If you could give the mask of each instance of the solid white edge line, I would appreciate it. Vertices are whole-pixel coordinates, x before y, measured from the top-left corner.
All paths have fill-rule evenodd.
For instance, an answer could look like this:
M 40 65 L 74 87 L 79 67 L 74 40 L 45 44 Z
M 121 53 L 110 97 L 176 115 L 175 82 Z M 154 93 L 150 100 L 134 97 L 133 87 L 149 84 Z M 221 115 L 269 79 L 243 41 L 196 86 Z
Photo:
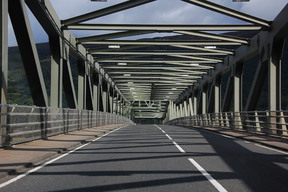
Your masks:
M 279 150 L 264 146 L 264 145 L 259 144 L 255 144 L 256 146 L 270 150 L 276 152 L 281 153 L 287 155 L 288 155 L 288 153 L 284 151 Z
M 64 157 L 92 143 L 93 142 L 98 140 L 122 128 L 126 127 L 128 126 L 123 126 L 121 127 L 120 127 L 103 135 L 100 137 L 93 140 L 92 141 L 82 145 L 68 152 L 53 159 L 38 166 L 22 174 L 21 174 L 14 178 L 8 181 L 1 184 L 0 185 L 0 189 L 6 186 L 7 186 L 12 183 L 17 181 L 26 176 L 27 176 L 32 173 L 37 171 L 42 168 Z
M 227 190 L 218 182 L 202 167 L 193 159 L 191 158 L 187 159 L 201 172 L 203 176 L 205 176 L 210 183 L 220 192 L 227 192 Z

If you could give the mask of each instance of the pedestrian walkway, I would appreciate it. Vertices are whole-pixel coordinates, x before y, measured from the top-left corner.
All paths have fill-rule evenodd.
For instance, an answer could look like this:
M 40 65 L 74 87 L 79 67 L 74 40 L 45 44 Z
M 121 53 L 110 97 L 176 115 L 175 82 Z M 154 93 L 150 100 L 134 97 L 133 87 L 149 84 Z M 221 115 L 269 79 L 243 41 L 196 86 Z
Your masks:
M 71 132 L 68 134 L 63 134 L 55 136 L 50 137 L 46 140 L 36 140 L 31 142 L 15 145 L 10 147 L 6 149 L 0 149 L 0 179 L 1 179 L 10 175 L 15 175 L 20 173 L 26 169 L 42 163 L 46 161 L 55 157 L 64 152 L 72 149 L 84 143 L 91 141 L 97 137 L 101 136 L 108 132 L 120 127 L 125 126 L 121 124 L 112 124 L 110 125 L 105 125 L 97 127 L 82 130 Z

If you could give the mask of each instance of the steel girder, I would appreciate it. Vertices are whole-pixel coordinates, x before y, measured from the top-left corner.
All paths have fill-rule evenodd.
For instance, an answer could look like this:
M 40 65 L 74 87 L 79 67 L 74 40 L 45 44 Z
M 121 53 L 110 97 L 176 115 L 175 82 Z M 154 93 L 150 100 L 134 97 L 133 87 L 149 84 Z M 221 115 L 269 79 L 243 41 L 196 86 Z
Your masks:
M 207 90 L 207 82 L 211 82 L 216 76 L 220 76 L 230 68 L 235 69 L 237 65 L 252 55 L 259 53 L 259 47 L 263 48 L 269 44 L 275 45 L 272 39 L 281 33 L 283 36 L 283 16 L 278 18 L 279 24 L 273 25 L 273 32 L 269 31 L 271 22 L 231 9 L 209 1 L 191 0 L 181 0 L 188 3 L 247 22 L 246 24 L 215 24 L 193 25 L 131 24 L 114 24 L 82 23 L 114 13 L 153 2 L 153 0 L 131 0 L 85 14 L 61 21 L 55 17 L 55 13 L 51 9 L 47 0 L 39 1 L 34 5 L 32 0 L 26 0 L 27 4 L 47 33 L 50 39 L 54 38 L 53 42 L 57 42 L 59 37 L 69 46 L 72 54 L 76 53 L 77 59 L 90 60 L 99 74 L 109 82 L 116 82 L 108 86 L 115 88 L 123 98 L 132 101 L 139 100 L 177 100 L 179 114 L 188 114 L 187 107 L 188 97 L 192 97 L 189 107 L 193 109 L 193 113 L 197 112 L 196 101 L 200 102 L 198 111 L 205 113 L 212 110 L 218 111 L 221 102 L 223 105 L 222 110 L 228 110 L 234 93 L 234 110 L 241 110 L 241 98 L 236 95 L 241 90 L 240 79 L 232 72 L 225 99 L 218 103 L 220 85 L 213 83 L 213 88 Z M 101 83 L 92 85 L 86 73 L 79 79 L 86 93 L 81 98 L 85 103 L 79 104 L 88 108 L 94 107 L 112 111 L 111 96 L 108 90 L 104 91 Z M 56 92 L 62 89 L 56 85 L 64 79 L 63 87 L 71 97 L 71 106 L 78 106 L 80 98 L 76 99 L 71 76 L 68 59 L 60 60 L 56 56 L 54 62 L 59 74 L 63 70 L 63 77 L 59 76 L 59 80 L 55 81 Z M 272 99 L 279 97 L 279 87 L 274 88 L 275 82 L 279 81 L 277 74 L 279 70 L 279 57 L 273 53 L 261 63 L 267 62 L 270 84 L 270 108 L 277 109 L 279 104 Z M 123 37 L 135 38 L 137 35 L 167 32 L 175 34 L 184 34 L 192 39 L 184 40 L 167 40 L 163 39 L 141 40 L 117 40 Z M 256 31 L 261 31 L 270 37 L 266 44 L 261 35 L 252 39 L 220 34 L 215 31 Z M 99 30 L 118 31 L 115 33 L 76 38 L 65 35 L 68 30 Z M 251 108 L 258 96 L 251 91 L 250 100 L 247 105 Z M 49 5 L 50 15 L 40 9 Z M 61 105 L 61 95 L 54 96 L 59 102 L 54 105 Z M 261 80 L 254 78 L 255 87 Z M 41 80 L 41 72 L 36 72 L 40 78 L 39 82 L 43 84 Z M 170 111 L 177 111 L 175 105 Z M 277 91 L 276 95 L 272 95 L 272 90 Z M 32 52 L 36 58 L 38 52 Z M 91 61 L 86 55 L 93 57 Z M 210 95 L 208 104 L 207 100 L 210 90 Z M 239 45 L 245 45 L 236 50 Z M 60 25 L 64 31 L 64 34 L 60 29 Z M 99 103 L 94 99 L 103 101 Z M 128 107 L 125 112 L 129 114 Z M 122 114 L 124 109 L 119 110 Z M 198 93 L 200 97 L 194 95 Z M 34 63 L 37 63 L 37 58 Z

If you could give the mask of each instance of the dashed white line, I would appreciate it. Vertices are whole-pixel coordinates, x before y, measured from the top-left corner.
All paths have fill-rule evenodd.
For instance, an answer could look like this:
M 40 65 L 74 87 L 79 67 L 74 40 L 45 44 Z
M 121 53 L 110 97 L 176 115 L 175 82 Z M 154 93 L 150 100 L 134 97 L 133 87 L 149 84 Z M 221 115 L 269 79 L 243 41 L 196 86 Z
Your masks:
M 1 184 L 0 185 L 0 189 L 6 186 L 7 186 L 12 183 L 17 181 L 30 174 L 35 172 L 44 167 L 60 159 L 76 151 L 92 143 L 93 142 L 98 140 L 120 129 L 125 127 L 127 126 L 122 126 L 124 127 L 120 127 L 103 135 L 102 136 L 95 139 L 90 142 L 89 142 L 78 147 L 62 155 L 40 165 L 22 174 L 21 174 L 14 178 L 8 181 Z
M 202 167 L 192 158 L 188 158 L 188 159 L 199 171 L 219 192 L 227 192 L 227 190 L 218 182 Z M 178 149 L 181 153 L 186 153 L 184 149 L 181 147 L 166 133 L 165 135 L 167 136 Z M 163 131 L 159 126 L 155 125 L 155 126 L 163 132 Z
M 168 134 L 164 134 L 168 137 L 169 140 L 173 140 Z
M 227 190 L 218 182 L 202 167 L 193 159 L 191 158 L 187 159 L 201 172 L 203 176 L 205 176 L 210 183 L 220 192 L 227 192 Z
M 172 142 L 178 149 L 181 153 L 186 153 L 184 149 L 178 145 L 175 141 L 172 141 Z
M 157 125 L 154 125 L 163 132 L 169 140 L 173 141 L 172 142 L 177 148 L 181 153 L 186 153 L 184 149 L 181 147 L 174 141 L 173 140 L 162 128 Z

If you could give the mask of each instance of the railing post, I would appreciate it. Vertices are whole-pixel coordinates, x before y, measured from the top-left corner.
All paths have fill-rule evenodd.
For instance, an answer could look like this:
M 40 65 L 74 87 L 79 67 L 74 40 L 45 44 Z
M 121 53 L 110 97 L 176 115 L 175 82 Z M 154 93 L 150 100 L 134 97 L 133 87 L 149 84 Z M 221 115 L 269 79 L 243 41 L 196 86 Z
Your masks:
M 234 115 L 234 124 L 233 122 L 234 126 L 234 129 L 241 130 L 243 130 L 242 121 L 241 113 L 239 112 L 235 112 Z
M 279 123 L 280 121 L 281 133 L 282 135 L 287 136 L 288 135 L 286 121 L 285 122 L 285 117 L 283 112 L 280 112 Z
M 277 112 L 271 111 L 269 112 L 267 112 L 266 115 L 268 114 L 267 119 L 268 117 L 268 122 L 269 126 L 268 129 L 268 134 L 277 134 Z
M 8 121 L 8 106 L 6 105 L 2 105 L 1 108 L 1 112 L 0 110 L 1 114 L 0 125 L 1 125 L 0 130 L 0 147 L 7 146 L 9 146 L 10 141 L 9 137 L 8 132 L 7 132 L 9 128 L 7 127 Z
M 225 125 L 227 128 L 231 128 L 230 125 L 229 113 L 225 113 Z M 231 116 L 230 117 L 231 119 Z
M 255 124 L 256 130 L 257 132 L 261 132 L 261 128 L 259 119 L 258 114 L 258 113 L 256 110 L 254 116 L 255 114 Z
M 224 127 L 223 117 L 222 113 L 219 113 L 219 126 L 220 128 Z

